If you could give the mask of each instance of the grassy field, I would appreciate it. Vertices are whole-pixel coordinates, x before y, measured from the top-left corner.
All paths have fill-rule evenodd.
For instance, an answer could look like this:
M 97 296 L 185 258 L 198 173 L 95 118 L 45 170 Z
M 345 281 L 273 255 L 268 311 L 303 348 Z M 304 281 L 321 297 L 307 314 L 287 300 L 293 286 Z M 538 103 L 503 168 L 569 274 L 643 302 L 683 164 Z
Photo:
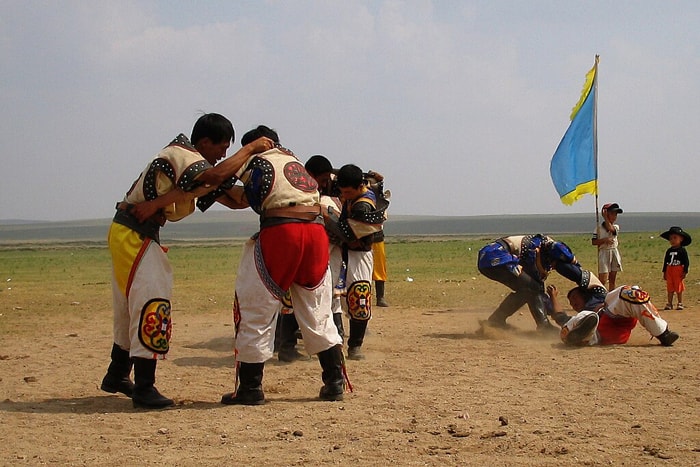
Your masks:
M 32 246 L 0 248 L 0 279 L 2 283 L 0 298 L 4 313 L 11 310 L 44 313 L 69 308 L 77 313 L 85 308 L 110 308 L 110 258 L 106 245 L 64 246 L 43 243 Z M 486 307 L 496 305 L 492 284 L 479 274 L 476 268 L 477 251 L 493 238 L 465 237 L 390 237 L 387 241 L 389 279 L 386 292 L 392 304 L 403 307 L 434 308 L 475 306 Z M 177 309 L 208 310 L 232 300 L 235 277 L 241 249 L 241 239 L 224 244 L 210 243 L 176 245 L 168 252 L 175 272 L 174 303 Z M 624 269 L 617 282 L 639 284 L 661 303 L 665 294 L 665 286 L 661 278 L 661 265 L 667 242 L 651 233 L 621 234 L 620 243 Z M 569 235 L 556 237 L 569 245 L 585 268 L 596 271 L 596 249 L 591 246 L 589 235 Z M 698 256 L 690 245 L 689 252 L 691 259 L 691 272 L 687 281 L 687 303 L 697 303 L 697 286 L 693 272 Z M 550 276 L 551 282 L 566 290 L 572 285 L 555 273 Z M 4 332 L 4 320 L 0 320 L 0 331 Z M 18 303 L 29 303 L 30 311 Z M 502 287 L 497 289 L 499 295 L 506 291 Z M 698 238 L 700 230 L 690 232 Z M 12 299 L 5 292 L 12 289 Z

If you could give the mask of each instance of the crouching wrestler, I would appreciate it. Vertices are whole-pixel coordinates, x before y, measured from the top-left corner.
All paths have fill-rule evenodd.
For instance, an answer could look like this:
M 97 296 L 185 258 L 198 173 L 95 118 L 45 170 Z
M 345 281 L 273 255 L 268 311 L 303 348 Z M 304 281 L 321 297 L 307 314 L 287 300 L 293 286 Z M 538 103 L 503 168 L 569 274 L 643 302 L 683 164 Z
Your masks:
M 477 265 L 481 274 L 490 279 L 502 283 L 512 290 L 488 319 L 489 324 L 499 327 L 507 327 L 506 319 L 512 315 L 526 303 L 539 331 L 554 331 L 558 329 L 550 323 L 546 309 L 546 299 L 544 283 L 550 271 L 554 268 L 561 275 L 578 284 L 588 286 L 589 272 L 582 269 L 568 245 L 541 234 L 503 237 L 483 247 L 479 252 Z
M 679 338 L 678 334 L 670 330 L 666 321 L 661 318 L 648 293 L 637 286 L 626 285 L 617 288 L 604 296 L 594 295 L 588 290 L 582 287 L 577 287 L 570 290 L 567 295 L 570 305 L 578 313 L 563 324 L 560 335 L 563 342 L 568 345 L 575 346 L 625 344 L 629 339 L 632 331 L 638 323 L 643 327 L 664 346 L 670 346 Z M 555 288 L 550 294 L 555 312 L 562 313 Z

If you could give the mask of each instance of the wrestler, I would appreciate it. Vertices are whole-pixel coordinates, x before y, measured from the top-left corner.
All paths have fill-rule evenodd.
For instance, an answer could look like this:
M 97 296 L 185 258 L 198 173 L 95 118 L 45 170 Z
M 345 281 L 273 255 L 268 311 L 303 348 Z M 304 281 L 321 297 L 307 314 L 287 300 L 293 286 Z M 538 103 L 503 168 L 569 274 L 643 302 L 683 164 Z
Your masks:
M 339 189 L 343 207 L 338 217 L 332 210 L 323 216 L 330 236 L 339 239 L 342 243 L 342 258 L 346 266 L 345 281 L 347 285 L 346 298 L 347 309 L 349 316 L 348 359 L 363 360 L 362 346 L 368 323 L 371 317 L 372 274 L 373 266 L 372 245 L 376 238 L 376 234 L 381 231 L 385 210 L 389 203 L 384 200 L 378 200 L 376 195 L 369 187 L 360 168 L 351 163 L 340 168 L 337 174 L 337 185 Z
M 567 245 L 542 234 L 503 237 L 485 246 L 478 253 L 478 269 L 484 276 L 501 283 L 513 290 L 490 316 L 487 322 L 498 327 L 507 327 L 506 319 L 516 312 L 526 302 L 539 331 L 554 331 L 558 329 L 550 323 L 545 308 L 545 297 L 544 282 L 552 269 L 572 281 L 583 286 L 595 285 L 602 287 L 595 275 L 581 268 L 574 255 Z
M 157 360 L 168 353 L 172 328 L 171 313 L 172 272 L 165 248 L 160 245 L 159 231 L 166 221 L 178 221 L 193 212 L 195 196 L 212 189 L 235 172 L 236 164 L 253 153 L 271 147 L 271 140 L 261 140 L 239 150 L 235 156 L 213 168 L 214 164 L 224 157 L 234 134 L 233 127 L 228 119 L 218 114 L 205 114 L 197 120 L 192 131 L 191 141 L 182 133 L 156 155 L 134 183 L 122 201 L 117 203 L 115 216 L 109 231 L 108 242 L 113 264 L 113 275 L 114 341 L 111 353 L 111 362 L 101 384 L 101 389 L 110 393 L 120 392 L 132 398 L 134 407 L 159 408 L 174 405 L 172 400 L 160 394 L 154 386 Z M 129 379 L 133 361 L 134 382 Z
M 602 296 L 591 296 L 590 291 L 582 287 L 576 287 L 570 290 L 567 297 L 571 306 L 577 314 L 566 321 L 561 330 L 560 337 L 565 344 L 575 346 L 624 344 L 629 340 L 632 330 L 639 323 L 664 346 L 670 346 L 679 338 L 678 334 L 670 330 L 666 321 L 661 318 L 648 293 L 637 286 L 624 285 Z M 561 313 L 561 307 L 558 301 L 556 289 L 550 286 L 548 290 L 555 312 Z
M 273 356 L 275 326 L 283 297 L 289 291 L 306 350 L 310 354 L 317 354 L 322 368 L 323 385 L 319 393 L 321 400 L 342 400 L 345 390 L 344 367 L 341 338 L 333 322 L 331 310 L 332 285 L 328 264 L 328 239 L 324 229 L 319 201 L 318 185 L 291 151 L 278 145 L 272 149 L 250 157 L 242 165 L 236 175 L 242 182 L 248 204 L 260 217 L 260 231 L 244 245 L 236 281 L 234 308 L 236 373 L 237 386 L 235 392 L 223 394 L 221 404 L 259 405 L 265 402 L 262 384 L 265 362 Z M 279 142 L 275 131 L 262 125 L 244 135 L 242 145 L 262 135 Z

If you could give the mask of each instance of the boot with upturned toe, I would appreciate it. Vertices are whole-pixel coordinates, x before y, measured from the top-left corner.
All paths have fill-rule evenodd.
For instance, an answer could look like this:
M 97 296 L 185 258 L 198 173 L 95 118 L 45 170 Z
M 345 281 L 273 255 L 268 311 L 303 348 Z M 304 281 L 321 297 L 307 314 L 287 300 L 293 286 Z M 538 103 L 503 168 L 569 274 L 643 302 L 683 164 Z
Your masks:
M 239 362 L 238 373 L 239 385 L 235 392 L 227 393 L 222 396 L 221 403 L 227 405 L 261 405 L 265 403 L 265 397 L 262 387 L 262 383 L 264 368 L 264 363 L 251 363 Z
M 321 389 L 319 394 L 319 398 L 326 401 L 342 401 L 344 396 L 345 388 L 345 382 L 343 372 L 344 360 L 343 362 L 342 348 L 339 344 L 321 352 L 317 355 L 322 368 L 322 378 L 324 385 Z
M 132 367 L 132 362 L 128 351 L 121 348 L 114 342 L 111 353 L 111 362 L 108 368 L 107 373 L 104 377 L 101 383 L 100 389 L 106 392 L 114 394 L 118 392 L 123 394 L 128 397 L 132 397 L 134 388 L 134 384 L 129 377 Z
M 128 377 L 124 377 L 120 378 L 107 373 L 104 377 L 101 383 L 100 390 L 113 394 L 117 393 L 121 393 L 130 398 L 133 396 L 134 384 Z
M 672 331 L 667 328 L 662 334 L 655 337 L 660 341 L 661 345 L 666 346 L 672 346 L 675 341 L 679 338 L 678 334 Z
M 513 293 L 508 294 L 498 307 L 489 317 L 487 321 L 491 326 L 503 329 L 510 329 L 511 327 L 506 323 L 506 319 L 515 313 L 520 307 L 526 303 L 526 297 L 522 294 Z
M 135 384 L 132 399 L 134 408 L 157 409 L 162 409 L 174 405 L 174 401 L 162 395 L 154 386 L 157 360 L 153 359 L 139 358 L 133 358 L 134 366 L 134 374 Z

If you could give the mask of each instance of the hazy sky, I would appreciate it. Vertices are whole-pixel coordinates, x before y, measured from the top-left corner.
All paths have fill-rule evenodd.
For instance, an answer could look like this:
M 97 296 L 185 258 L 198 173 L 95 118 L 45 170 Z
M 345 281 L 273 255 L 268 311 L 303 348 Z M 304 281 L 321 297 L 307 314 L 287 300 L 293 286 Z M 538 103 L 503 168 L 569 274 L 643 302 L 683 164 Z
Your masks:
M 114 207 L 153 155 L 181 131 L 188 136 L 201 111 L 223 113 L 235 123 L 237 144 L 244 132 L 261 122 L 277 129 L 283 142 L 304 161 L 313 154 L 325 154 L 337 167 L 349 162 L 383 173 L 392 195 L 392 214 L 451 215 L 570 213 L 594 211 L 594 198 L 588 196 L 570 207 L 562 205 L 549 177 L 549 161 L 569 123 L 568 115 L 579 98 L 585 75 L 599 53 L 598 137 L 601 202 L 617 201 L 626 211 L 697 211 L 700 159 L 697 148 L 700 95 L 700 3 L 696 1 L 496 1 L 162 1 L 50 1 L 0 0 L 0 128 L 3 144 L 0 219 L 68 220 L 112 217 Z

